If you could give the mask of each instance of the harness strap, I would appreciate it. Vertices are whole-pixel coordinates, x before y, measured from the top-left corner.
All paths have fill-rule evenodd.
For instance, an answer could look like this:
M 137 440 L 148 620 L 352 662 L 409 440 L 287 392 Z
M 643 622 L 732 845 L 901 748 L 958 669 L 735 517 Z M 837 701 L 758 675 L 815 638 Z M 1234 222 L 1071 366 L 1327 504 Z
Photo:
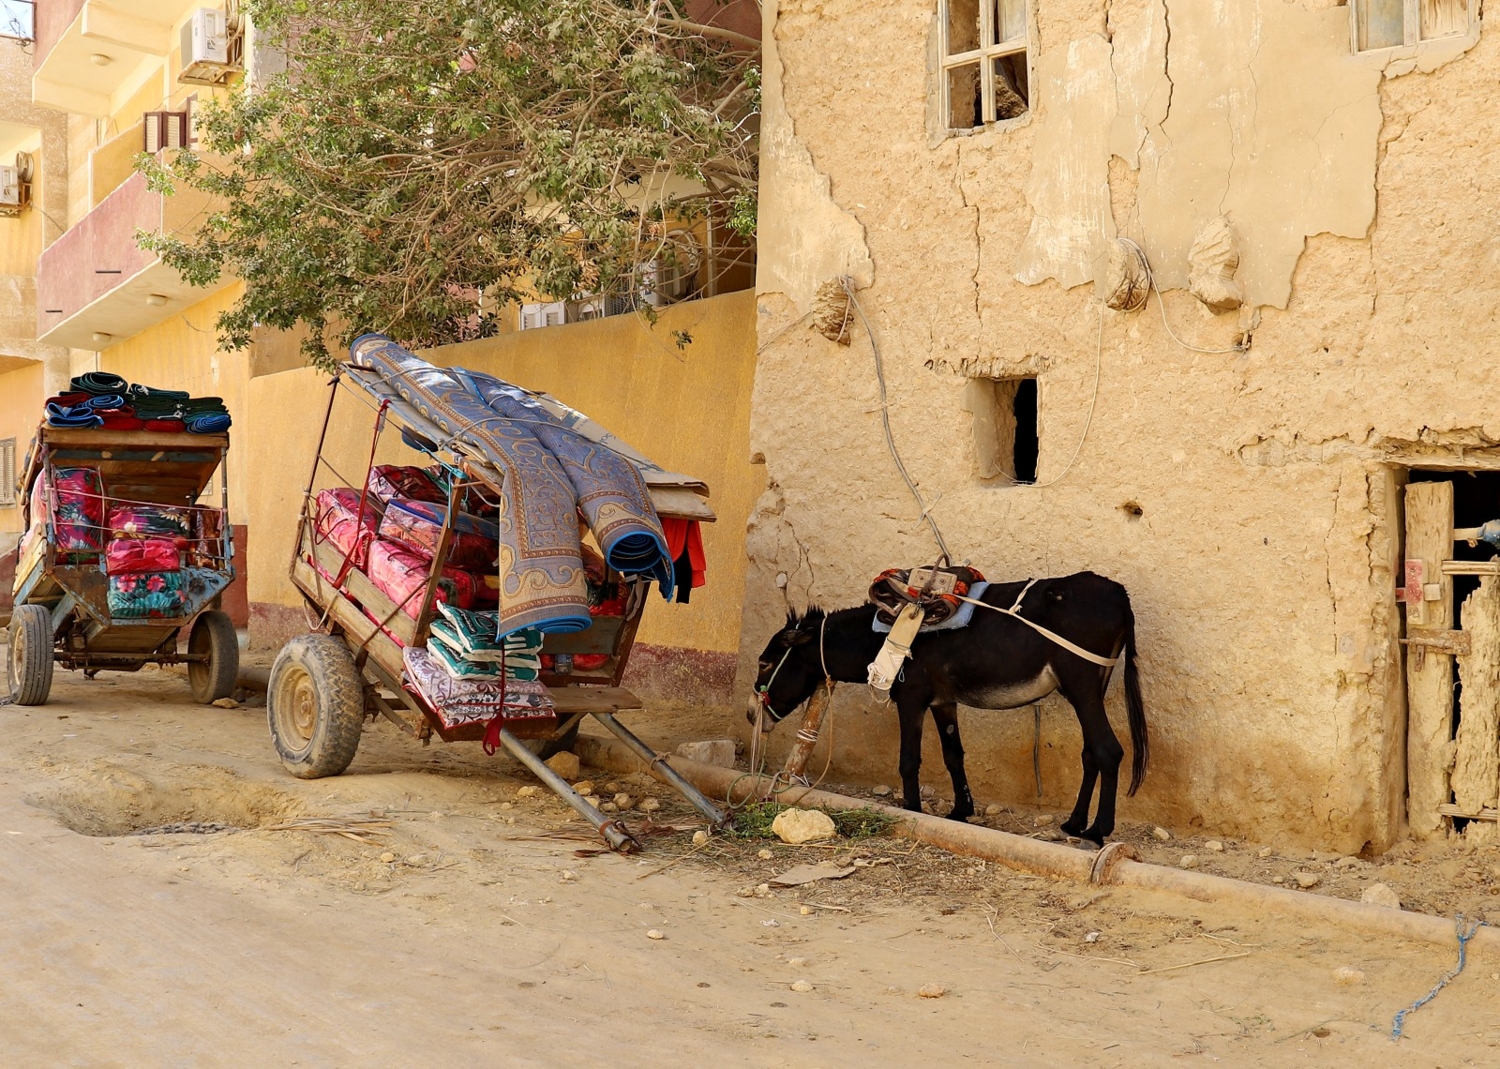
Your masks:
M 1124 657 L 1105 658 L 1088 651 L 1042 626 L 1024 617 L 1017 611 L 1027 593 L 1038 580 L 1031 579 L 1009 609 L 997 606 L 972 598 L 956 595 L 961 601 L 986 608 L 1012 617 L 1027 625 L 1051 641 L 1072 653 L 1088 661 L 1107 668 L 1112 668 L 1118 665 Z

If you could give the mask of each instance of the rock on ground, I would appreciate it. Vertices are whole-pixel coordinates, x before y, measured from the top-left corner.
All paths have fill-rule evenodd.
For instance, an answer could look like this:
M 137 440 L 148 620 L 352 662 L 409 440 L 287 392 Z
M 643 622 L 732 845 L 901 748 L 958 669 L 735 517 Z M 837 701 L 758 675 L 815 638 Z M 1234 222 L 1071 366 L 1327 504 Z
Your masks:
M 731 739 L 717 739 L 682 743 L 677 747 L 675 752 L 682 757 L 705 764 L 728 768 L 734 767 L 736 752 L 735 742 Z
M 836 833 L 834 822 L 827 814 L 820 811 L 789 808 L 778 814 L 772 823 L 772 831 L 784 842 L 795 845 L 813 841 L 832 838 Z
M 563 778 L 571 781 L 579 775 L 581 767 L 579 758 L 571 752 L 563 751 L 554 755 L 545 762 L 546 766 Z
M 1395 909 L 1401 909 L 1401 902 L 1397 893 L 1390 887 L 1383 883 L 1376 883 L 1365 889 L 1361 896 L 1362 902 Z

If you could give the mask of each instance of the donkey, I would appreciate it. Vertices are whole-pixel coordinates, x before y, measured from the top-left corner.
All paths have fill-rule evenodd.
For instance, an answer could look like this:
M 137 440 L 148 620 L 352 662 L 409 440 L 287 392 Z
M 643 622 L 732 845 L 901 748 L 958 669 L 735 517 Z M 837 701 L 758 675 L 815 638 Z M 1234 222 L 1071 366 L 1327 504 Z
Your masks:
M 1106 716 L 1104 698 L 1113 668 L 1090 662 L 1012 615 L 976 606 L 970 623 L 964 628 L 919 633 L 891 693 L 900 717 L 900 773 L 906 810 L 920 810 L 920 771 L 923 712 L 930 708 L 942 742 L 944 763 L 952 779 L 955 803 L 949 818 L 964 821 L 974 813 L 957 721 L 957 703 L 988 711 L 1023 707 L 1057 690 L 1071 703 L 1082 728 L 1082 785 L 1074 808 L 1062 831 L 1100 846 L 1115 828 L 1119 768 L 1124 752 Z M 1134 795 L 1144 779 L 1149 759 L 1148 733 L 1136 664 L 1134 619 L 1126 589 L 1122 585 L 1088 571 L 1064 577 L 990 585 L 978 600 L 999 610 L 1007 609 L 1094 655 L 1118 662 L 1123 650 L 1125 694 L 1133 754 L 1129 795 Z M 869 605 L 828 613 L 818 608 L 790 618 L 761 654 L 756 683 L 757 701 L 747 714 L 754 724 L 761 706 L 769 718 L 768 731 L 810 697 L 824 680 L 863 683 L 885 636 L 872 630 L 876 607 Z M 1098 810 L 1091 826 L 1087 820 L 1096 782 L 1100 783 Z

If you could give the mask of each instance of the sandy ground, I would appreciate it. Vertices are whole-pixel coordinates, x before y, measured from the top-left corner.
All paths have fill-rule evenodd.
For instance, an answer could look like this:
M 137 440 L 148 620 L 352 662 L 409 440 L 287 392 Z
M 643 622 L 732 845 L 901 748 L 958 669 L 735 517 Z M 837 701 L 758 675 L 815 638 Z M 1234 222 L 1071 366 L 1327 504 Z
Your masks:
M 603 853 L 570 811 L 544 792 L 518 797 L 530 778 L 509 760 L 486 758 L 477 746 L 422 747 L 384 724 L 369 727 L 353 768 L 340 778 L 305 783 L 286 776 L 273 756 L 261 708 L 207 709 L 191 704 L 181 677 L 149 671 L 94 680 L 60 673 L 48 707 L 0 709 L 0 907 L 0 1065 L 11 1066 L 833 1066 L 858 1065 L 1155 1066 L 1203 1061 L 1231 1065 L 1465 1066 L 1500 1063 L 1500 961 L 1479 960 L 1408 1023 L 1400 1045 L 1388 1038 L 1392 1015 L 1425 991 L 1453 962 L 1453 949 L 1385 941 L 1176 898 L 1037 879 L 897 840 L 866 839 L 819 849 L 720 839 L 690 854 L 693 813 L 655 786 L 615 777 L 620 791 L 663 800 L 657 820 L 677 830 L 653 837 L 638 859 Z M 854 875 L 797 889 L 755 890 L 791 865 L 818 860 L 853 861 Z M 379 820 L 356 841 L 334 834 L 270 830 L 293 817 Z M 645 714 L 637 724 L 660 742 L 704 730 L 704 719 Z M 184 820 L 240 828 L 204 834 L 128 834 Z M 939 999 L 918 996 L 929 983 L 944 987 Z

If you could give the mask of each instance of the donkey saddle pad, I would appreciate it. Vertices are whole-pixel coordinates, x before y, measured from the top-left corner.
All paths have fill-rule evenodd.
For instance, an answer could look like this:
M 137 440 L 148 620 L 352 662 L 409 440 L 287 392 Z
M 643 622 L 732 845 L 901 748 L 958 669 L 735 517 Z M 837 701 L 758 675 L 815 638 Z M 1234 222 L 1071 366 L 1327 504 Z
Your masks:
M 971 587 L 984 581 L 983 575 L 976 569 L 967 566 L 945 567 L 932 566 L 907 570 L 889 569 L 878 576 L 869 590 L 869 600 L 877 607 L 877 620 L 888 625 L 893 624 L 901 611 L 907 604 L 916 604 L 923 610 L 925 627 L 941 624 L 953 616 L 963 605 L 962 598 L 969 596 Z

